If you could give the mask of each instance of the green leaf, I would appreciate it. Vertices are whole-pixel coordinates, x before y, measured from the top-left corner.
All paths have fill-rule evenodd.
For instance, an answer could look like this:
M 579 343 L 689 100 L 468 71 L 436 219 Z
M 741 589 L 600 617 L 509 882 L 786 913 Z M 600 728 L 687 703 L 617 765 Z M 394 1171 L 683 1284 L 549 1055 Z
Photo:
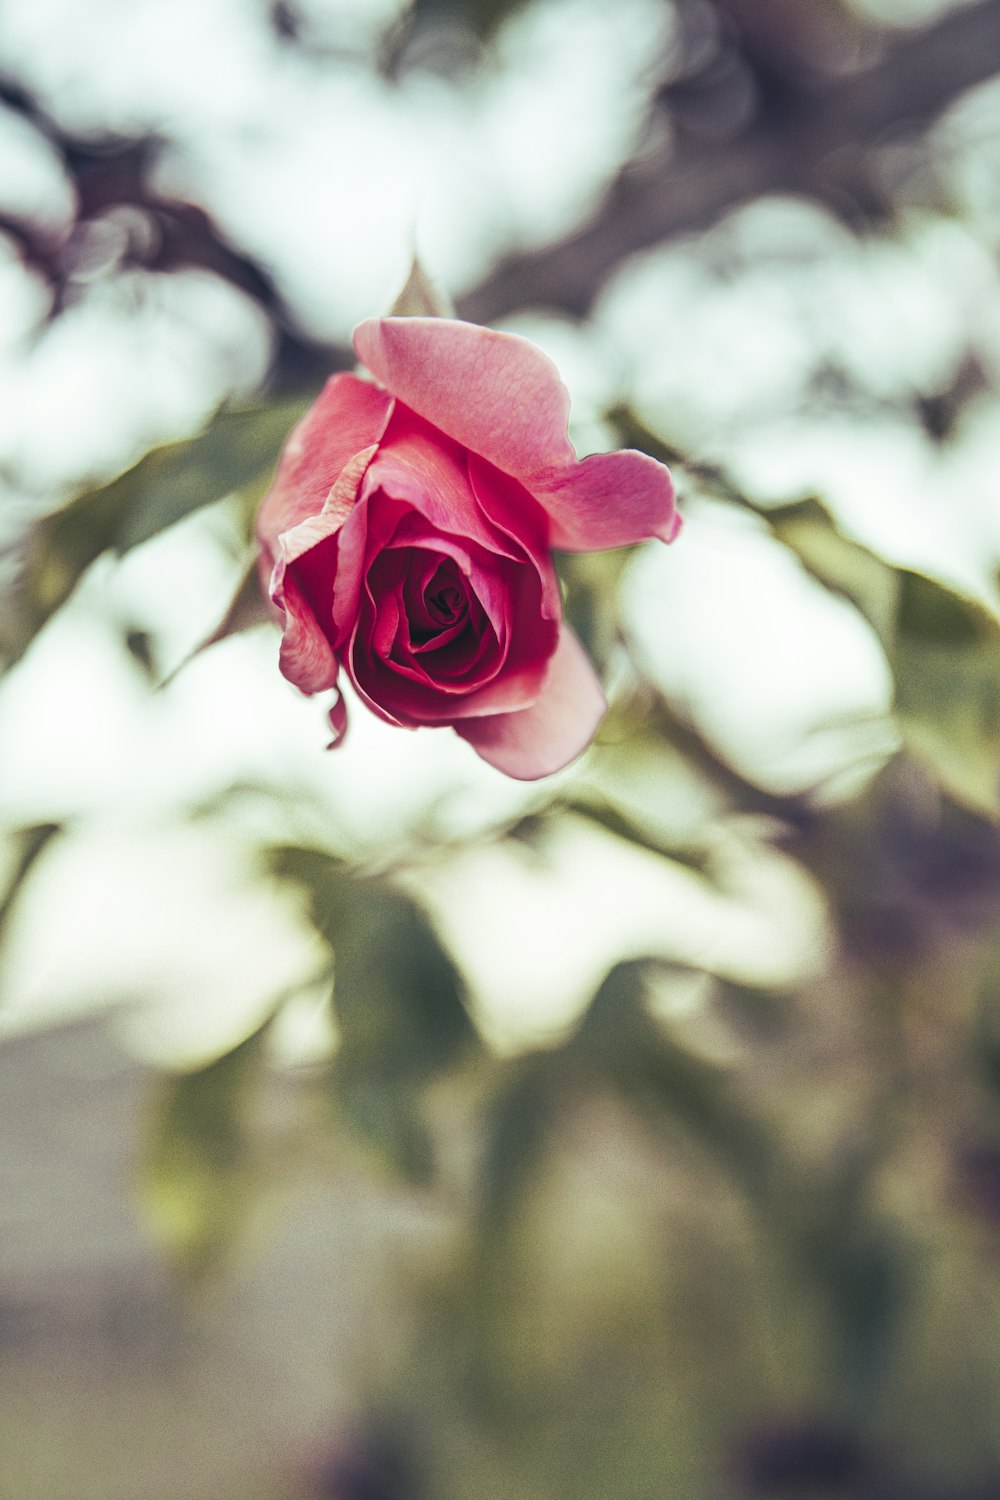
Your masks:
M 205 1066 L 171 1080 L 165 1085 L 149 1131 L 141 1164 L 139 1200 L 170 1258 L 188 1278 L 197 1281 L 223 1264 L 244 1230 L 259 1195 L 260 1169 L 253 1117 L 263 1079 L 265 1065 L 264 1042 L 274 1013 L 240 1044 Z
M 426 1184 L 432 1179 L 435 1165 L 433 1144 L 429 1127 L 424 1117 L 421 1092 L 396 1076 L 381 1076 L 361 1071 L 336 1059 L 331 1076 L 336 1113 L 362 1141 L 382 1166 L 413 1184 Z
M 340 1040 L 333 1076 L 337 1105 L 369 1143 L 406 1175 L 424 1177 L 429 1169 L 430 1150 L 420 1112 L 424 1087 L 474 1048 L 477 1037 L 466 1008 L 464 984 L 419 905 L 383 880 L 357 876 L 337 857 L 315 849 L 284 847 L 268 852 L 271 871 L 303 889 L 313 924 L 334 950 L 334 1004 Z
M 736 1175 L 750 1192 L 760 1188 L 768 1152 L 766 1133 L 732 1092 L 730 1079 L 723 1069 L 691 1053 L 654 1019 L 648 1007 L 652 980 L 683 972 L 656 960 L 631 960 L 615 966 L 604 979 L 593 998 L 572 1046 L 599 1078 L 611 1083 L 629 1104 L 652 1121 L 672 1120 L 682 1125 Z
M 464 1002 L 464 989 L 455 967 L 434 934 L 424 913 L 407 897 L 379 882 L 360 879 L 351 885 L 346 913 L 334 932 L 335 970 L 335 1004 L 342 1037 L 342 1058 L 357 1058 L 359 1065 L 373 1066 L 382 1074 L 401 1078 L 428 1077 L 453 1061 L 475 1036 Z
M 0 899 L 0 947 L 3 942 L 6 930 L 18 899 L 37 861 L 48 846 L 53 837 L 63 831 L 63 824 L 46 823 L 20 829 L 9 836 L 15 850 L 12 869 L 6 890 Z
M 660 462 L 669 466 L 686 463 L 684 456 L 678 449 L 666 442 L 639 418 L 630 405 L 622 403 L 611 407 L 605 412 L 605 418 L 617 434 L 618 446 L 636 449 L 646 453 Z
M 978 991 L 971 1040 L 975 1069 L 993 1094 L 1000 1096 L 1000 932 L 984 956 L 977 986 Z
M 872 626 L 885 646 L 891 648 L 897 597 L 896 570 L 860 543 L 845 536 L 821 502 L 814 497 L 773 508 L 761 508 L 756 512 L 764 518 L 775 537 L 791 549 L 809 573 L 827 588 L 843 596 L 855 605 Z
M 29 535 L 22 570 L 10 597 L 8 614 L 0 628 L 0 653 L 8 667 L 18 660 L 41 628 L 68 598 L 87 568 L 106 551 L 125 553 L 195 511 L 250 483 L 271 468 L 290 428 L 304 408 L 301 400 L 218 412 L 201 435 L 155 449 L 110 483 L 79 495 L 62 508 L 41 520 Z
M 580 637 L 590 657 L 600 669 L 606 669 L 620 638 L 616 610 L 611 606 L 617 597 L 622 573 L 633 553 L 633 548 L 621 547 L 601 553 L 562 554 L 557 561 L 557 570 L 565 588 L 565 614 L 568 622 Z
M 493 1411 L 510 1397 L 510 1338 L 513 1308 L 524 1289 L 525 1216 L 530 1217 L 532 1199 L 557 1126 L 563 1054 L 542 1050 L 502 1064 L 499 1080 L 482 1114 L 482 1149 L 477 1166 L 475 1212 L 465 1244 L 467 1278 L 456 1278 L 468 1299 L 462 1318 L 463 1333 L 469 1338 L 463 1377 L 474 1398 Z
M 920 574 L 901 569 L 895 647 L 890 659 L 896 677 L 896 709 L 909 749 L 934 771 L 943 789 L 965 805 L 996 818 L 1000 816 L 1000 620 L 985 607 Z
M 555 806 L 584 818 L 612 834 L 690 871 L 706 877 L 712 876 L 713 859 L 707 847 L 697 845 L 690 840 L 672 839 L 636 814 L 627 812 L 598 793 L 585 790 L 576 795 L 568 797 Z
M 426 22 L 437 26 L 444 15 L 452 26 L 457 19 L 460 24 L 472 27 L 482 39 L 489 40 L 508 18 L 524 8 L 529 0 L 412 0 L 410 15 L 412 23 Z
M 786 816 L 796 799 L 780 793 L 773 793 L 753 784 L 715 748 L 694 722 L 650 684 L 640 680 L 633 690 L 614 698 L 598 732 L 598 746 L 619 747 L 625 745 L 652 751 L 669 766 L 672 777 L 691 773 L 726 804 L 740 811 Z
M 446 294 L 439 289 L 428 276 L 418 259 L 415 255 L 406 281 L 390 310 L 389 316 L 396 317 L 411 316 L 453 318 L 455 314 L 454 308 Z
M 657 960 L 627 962 L 612 969 L 598 990 L 573 1045 L 598 1078 L 611 1083 L 626 1102 L 657 1127 L 679 1124 L 716 1159 L 753 1206 L 756 1219 L 789 1269 L 808 1278 L 830 1311 L 840 1385 L 860 1399 L 872 1400 L 883 1380 L 903 1308 L 904 1276 L 892 1239 L 873 1213 L 866 1195 L 882 1156 L 882 1144 L 868 1124 L 856 1153 L 848 1145 L 823 1169 L 799 1160 L 765 1118 L 739 1096 L 738 1080 L 724 1069 L 687 1051 L 651 1013 L 648 1005 L 653 981 L 671 978 L 671 967 Z M 738 993 L 730 984 L 727 999 Z
M 994 818 L 1000 816 L 1000 619 L 990 609 L 949 586 L 912 569 L 891 566 L 859 543 L 845 537 L 820 502 L 809 500 L 762 513 L 778 538 L 791 548 L 814 577 L 855 604 L 879 635 L 895 680 L 895 710 L 907 748 L 932 770 L 944 790 L 965 805 Z
M 486 1109 L 484 1128 L 485 1143 L 480 1168 L 480 1224 L 484 1251 L 498 1246 L 536 1172 L 552 1128 L 555 1105 L 555 1076 L 559 1059 L 556 1053 L 539 1052 L 511 1061 L 502 1085 Z

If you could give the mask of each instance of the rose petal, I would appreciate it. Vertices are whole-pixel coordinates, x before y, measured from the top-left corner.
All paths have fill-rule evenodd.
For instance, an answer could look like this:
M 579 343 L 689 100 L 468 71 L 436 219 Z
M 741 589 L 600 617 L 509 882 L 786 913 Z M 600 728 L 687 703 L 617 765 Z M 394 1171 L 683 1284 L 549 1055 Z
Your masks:
M 355 331 L 354 344 L 360 359 L 391 393 L 451 438 L 523 484 L 550 518 L 549 546 L 583 552 L 625 545 L 655 537 L 671 541 L 679 526 L 670 471 L 648 455 L 633 450 L 592 456 L 579 463 L 567 436 L 569 398 L 550 359 L 525 339 L 454 320 L 413 318 L 364 321 Z
M 337 568 L 337 537 L 344 515 L 350 513 L 363 468 L 375 450 L 373 446 L 350 460 L 327 498 L 327 509 L 318 516 L 310 517 L 275 539 L 277 558 L 268 586 L 269 596 L 281 615 L 284 632 L 279 655 L 279 667 L 285 676 L 307 694 L 322 690 L 335 682 L 338 670 L 332 648 L 333 629 L 331 580 Z
M 421 513 L 435 530 L 474 541 L 487 551 L 523 557 L 523 548 L 511 548 L 510 539 L 490 523 L 478 504 L 468 476 L 468 451 L 399 403 L 367 474 L 363 492 L 369 496 L 378 488 Z
M 508 631 L 507 612 L 513 587 L 511 580 L 528 571 L 527 564 L 508 561 L 462 537 L 455 537 L 436 531 L 418 513 L 412 512 L 402 517 L 393 530 L 390 541 L 380 540 L 377 548 L 369 548 L 369 554 L 374 553 L 374 563 L 386 551 L 393 547 L 433 551 L 452 558 L 469 583 L 471 591 L 483 606 L 500 640 L 505 643 Z M 372 497 L 369 508 L 372 517 L 381 509 L 379 502 L 382 497 Z
M 469 482 L 478 505 L 492 526 L 507 540 L 507 551 L 528 556 L 543 583 L 542 612 L 552 619 L 561 615 L 561 597 L 558 582 L 549 552 L 549 519 L 545 511 L 519 481 L 503 473 L 476 454 L 470 453 L 468 457 Z
M 488 762 L 514 779 L 535 780 L 559 770 L 575 758 L 589 744 L 606 709 L 606 700 L 593 668 L 575 634 L 563 624 L 559 642 L 537 700 L 531 706 L 515 712 L 463 719 L 452 727 Z
M 328 719 L 333 736 L 326 749 L 335 749 L 342 743 L 346 735 L 348 726 L 347 709 L 342 692 L 338 691 L 337 696 L 328 714 Z
M 485 457 L 503 471 L 518 476 L 574 462 L 575 455 L 566 435 L 570 399 L 553 363 L 534 345 L 520 337 L 456 320 L 433 318 L 389 318 L 364 321 L 354 332 L 354 346 L 360 360 L 392 394 L 460 444 Z
M 353 513 L 337 543 L 343 552 L 343 537 L 367 515 L 377 544 L 369 549 L 372 559 L 358 592 L 360 625 L 352 627 L 349 646 L 342 659 L 367 702 L 378 701 L 384 716 L 413 723 L 449 723 L 460 717 L 490 715 L 530 706 L 537 697 L 559 637 L 558 590 L 553 587 L 555 618 L 545 613 L 542 581 L 532 564 L 486 554 L 474 543 L 435 532 L 418 512 L 406 511 L 379 492 Z M 408 664 L 417 672 L 406 671 L 395 654 L 389 663 L 373 647 L 374 616 L 384 589 L 383 570 L 396 549 L 427 552 L 451 558 L 469 579 L 470 626 L 482 637 L 477 653 L 450 670 L 451 663 L 434 664 L 413 656 Z M 485 605 L 488 617 L 478 624 L 473 617 Z
M 334 645 L 339 651 L 354 632 L 362 593 L 365 555 L 369 544 L 369 508 L 363 495 L 337 534 L 336 542 L 337 554 L 336 568 L 332 575 L 333 586 L 331 607 Z
M 368 381 L 343 373 L 330 377 L 316 401 L 287 439 L 272 485 L 259 510 L 256 525 L 258 539 L 272 563 L 277 552 L 277 537 L 322 510 L 331 488 L 353 456 L 379 442 L 394 407 L 391 396 Z
M 307 518 L 278 535 L 275 551 L 290 564 L 340 530 L 357 502 L 359 486 L 377 450 L 377 444 L 373 444 L 352 456 L 329 491 L 320 512 Z
M 275 567 L 272 583 L 272 597 L 284 613 L 284 628 L 279 655 L 279 666 L 283 675 L 304 693 L 311 694 L 334 687 L 338 674 L 338 665 L 329 641 L 318 623 L 312 608 L 303 595 L 294 577 L 287 569 L 282 560 Z
M 551 544 L 568 552 L 599 552 L 606 547 L 622 547 L 657 536 L 662 541 L 673 541 L 682 525 L 673 497 L 673 481 L 666 466 L 631 448 L 618 453 L 597 453 L 568 468 L 531 478 L 531 491 L 552 518 Z
M 551 518 L 550 544 L 555 548 L 572 551 L 604 550 L 654 538 L 671 541 L 682 524 L 675 507 L 674 490 L 669 470 L 650 456 L 632 449 L 611 453 L 593 455 L 567 468 L 532 477 L 526 484 Z

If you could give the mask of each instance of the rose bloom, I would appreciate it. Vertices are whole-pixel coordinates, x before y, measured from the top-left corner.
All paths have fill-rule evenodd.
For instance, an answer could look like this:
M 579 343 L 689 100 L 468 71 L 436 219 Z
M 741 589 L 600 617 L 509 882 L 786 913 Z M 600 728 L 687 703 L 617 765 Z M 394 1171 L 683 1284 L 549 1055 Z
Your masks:
M 284 625 L 279 664 L 284 675 L 307 695 L 336 688 L 342 669 L 363 702 L 384 721 L 404 727 L 450 726 L 488 762 L 510 776 L 531 781 L 562 768 L 589 744 L 606 706 L 599 681 L 575 634 L 564 622 L 551 548 L 589 552 L 653 538 L 671 540 L 679 527 L 669 470 L 645 454 L 628 450 L 577 460 L 567 436 L 569 397 L 549 359 L 523 338 L 442 317 L 391 317 L 362 323 L 353 336 L 357 355 L 375 381 L 337 373 L 289 438 L 257 522 L 262 574 Z M 340 694 L 330 715 L 335 744 L 346 730 L 346 707 Z

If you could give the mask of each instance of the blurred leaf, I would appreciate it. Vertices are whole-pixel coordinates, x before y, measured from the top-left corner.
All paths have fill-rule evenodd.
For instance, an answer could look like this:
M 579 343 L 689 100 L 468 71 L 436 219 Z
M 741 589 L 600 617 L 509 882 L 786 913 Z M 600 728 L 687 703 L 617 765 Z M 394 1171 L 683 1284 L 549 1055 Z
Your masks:
M 971 1041 L 976 1069 L 992 1092 L 1000 1097 L 1000 933 L 998 937 L 987 951 L 982 962 L 982 971 L 979 977 L 977 1000 Z
M 650 1014 L 648 1003 L 652 978 L 669 979 L 672 967 L 656 960 L 633 960 L 616 965 L 600 983 L 573 1043 L 574 1050 L 636 1110 L 653 1121 L 668 1119 L 678 1122 L 734 1172 L 750 1194 L 759 1190 L 769 1150 L 766 1132 L 734 1094 L 731 1079 L 723 1069 L 690 1053 Z
M 909 747 L 932 768 L 945 790 L 967 805 L 995 817 L 1000 816 L 1000 620 L 985 607 L 918 573 L 901 570 L 895 648 L 890 658 L 896 676 L 896 708 Z
M 464 24 L 471 27 L 483 39 L 489 38 L 508 18 L 526 5 L 529 0 L 412 0 L 410 12 L 411 24 Z
M 411 316 L 453 318 L 456 313 L 450 299 L 429 278 L 418 258 L 414 256 L 410 271 L 402 289 L 392 305 L 388 316 L 395 317 Z
M 817 498 L 809 498 L 773 508 L 754 507 L 767 523 L 774 535 L 794 552 L 809 573 L 826 587 L 851 601 L 873 627 L 887 650 L 891 650 L 894 633 L 894 616 L 896 601 L 896 574 L 892 566 L 840 531 L 830 514 Z
M 336 1010 L 342 1033 L 342 1059 L 353 1059 L 390 1077 L 410 1078 L 429 1076 L 455 1059 L 475 1035 L 464 1004 L 464 988 L 454 966 L 429 926 L 428 918 L 407 897 L 375 881 L 353 881 L 345 914 L 334 933 Z
M 763 513 L 778 538 L 791 548 L 817 580 L 851 600 L 870 622 L 882 641 L 895 681 L 895 710 L 908 748 L 933 770 L 944 790 L 968 806 L 995 817 L 1000 815 L 1000 619 L 988 608 L 947 585 L 908 568 L 893 568 L 860 544 L 845 537 L 824 507 L 815 499 Z
M 482 1145 L 475 1185 L 475 1212 L 466 1246 L 468 1283 L 458 1282 L 469 1298 L 462 1312 L 462 1334 L 468 1339 L 463 1364 L 463 1383 L 468 1393 L 485 1409 L 498 1412 L 512 1396 L 510 1333 L 519 1320 L 511 1307 L 523 1293 L 525 1216 L 557 1122 L 557 1106 L 565 1053 L 558 1051 L 538 1051 L 506 1062 L 499 1068 L 499 1079 L 482 1113 Z
M 38 859 L 48 846 L 52 838 L 64 830 L 61 824 L 45 823 L 18 830 L 8 836 L 15 848 L 12 871 L 6 889 L 0 900 L 0 948 L 4 939 L 7 926 L 17 901 Z
M 702 876 L 710 876 L 713 868 L 713 860 L 708 850 L 689 841 L 674 840 L 659 832 L 647 822 L 642 822 L 599 794 L 585 791 L 556 805 L 586 819 L 614 835 Z
M 263 1077 L 265 1064 L 264 1043 L 274 1012 L 257 1030 L 231 1050 L 205 1066 L 167 1082 L 152 1123 L 141 1164 L 140 1199 L 163 1245 L 184 1274 L 194 1280 L 219 1267 L 244 1229 L 258 1197 L 260 1178 L 252 1118 Z
M 566 590 L 564 606 L 567 620 L 580 637 L 590 657 L 601 670 L 606 669 L 620 640 L 617 611 L 612 605 L 617 596 L 622 572 L 632 556 L 635 549 L 622 547 L 595 553 L 561 554 L 557 560 L 557 570 Z
M 735 810 L 785 818 L 794 816 L 805 800 L 802 795 L 770 792 L 754 784 L 726 760 L 688 717 L 644 679 L 631 690 L 613 700 L 598 732 L 597 746 L 617 752 L 619 746 L 648 747 L 662 755 L 666 753 L 679 760 Z
M 501 1086 L 488 1105 L 484 1120 L 484 1146 L 480 1169 L 480 1222 L 485 1245 L 498 1244 L 539 1164 L 552 1123 L 554 1102 L 554 1082 L 559 1060 L 556 1053 L 540 1052 L 517 1059 L 509 1064 Z
M 894 566 L 845 534 L 820 500 L 813 497 L 777 506 L 760 505 L 737 488 L 721 470 L 692 468 L 690 472 L 723 498 L 755 512 L 819 583 L 853 603 L 879 636 L 895 679 L 895 710 L 908 747 L 932 769 L 944 790 L 971 808 L 1000 817 L 1000 619 L 984 605 L 914 570 Z M 675 464 L 681 457 L 648 430 L 628 407 L 619 407 L 608 413 L 622 440 Z
M 334 949 L 334 1005 L 341 1040 L 333 1073 L 338 1104 L 362 1133 L 394 1166 L 412 1176 L 426 1176 L 430 1164 L 430 1147 L 419 1115 L 422 1088 L 474 1046 L 477 1037 L 466 1009 L 464 987 L 458 973 L 418 905 L 383 880 L 360 877 L 336 857 L 314 849 L 283 847 L 269 851 L 270 869 L 304 890 L 313 923 Z
M 796 1012 L 795 999 L 788 994 L 717 978 L 714 981 L 716 1011 L 735 1034 L 750 1041 L 767 1044 L 777 1043 L 785 1039 Z
M 123 643 L 130 657 L 148 681 L 153 682 L 157 676 L 154 649 L 154 642 L 151 633 L 139 627 L 125 627 L 123 634 Z
M 343 859 L 326 851 L 304 846 L 288 844 L 271 846 L 263 852 L 267 867 L 276 878 L 297 885 L 305 900 L 310 918 L 320 935 L 333 945 L 332 928 L 342 918 L 344 893 L 351 878 L 351 869 Z
M 894 1340 L 906 1307 L 908 1284 L 899 1246 L 872 1212 L 866 1196 L 874 1173 L 881 1163 L 886 1142 L 881 1131 L 854 1123 L 860 1142 L 855 1150 L 848 1146 L 824 1171 L 799 1160 L 777 1130 L 740 1097 L 734 1074 L 689 1052 L 648 1011 L 649 984 L 656 978 L 670 978 L 670 968 L 659 961 L 623 963 L 610 971 L 594 998 L 575 1042 L 600 1077 L 610 1081 L 626 1101 L 651 1122 L 677 1122 L 723 1166 L 753 1206 L 758 1223 L 768 1232 L 775 1253 L 814 1288 L 831 1319 L 830 1333 L 838 1383 L 848 1401 L 863 1406 L 876 1398 L 894 1351 Z M 726 986 L 730 1002 L 738 987 Z
M 434 1149 L 429 1128 L 424 1116 L 421 1091 L 396 1074 L 381 1075 L 357 1067 L 356 1059 L 346 1062 L 337 1057 L 330 1075 L 338 1121 L 342 1119 L 363 1142 L 381 1165 L 413 1184 L 422 1185 L 431 1182 L 435 1165 Z
M 659 462 L 667 465 L 686 464 L 684 456 L 680 451 L 668 443 L 641 420 L 631 406 L 624 403 L 610 407 L 605 414 L 605 420 L 614 428 L 620 447 L 633 448 L 648 454 Z
M 29 536 L 21 575 L 11 594 L 9 615 L 0 628 L 0 650 L 8 667 L 21 656 L 41 628 L 70 595 L 84 572 L 106 550 L 125 553 L 191 513 L 246 485 L 272 466 L 284 440 L 305 405 L 299 400 L 264 406 L 220 411 L 201 435 L 155 449 L 109 484 L 81 494 L 64 507 L 39 521 Z

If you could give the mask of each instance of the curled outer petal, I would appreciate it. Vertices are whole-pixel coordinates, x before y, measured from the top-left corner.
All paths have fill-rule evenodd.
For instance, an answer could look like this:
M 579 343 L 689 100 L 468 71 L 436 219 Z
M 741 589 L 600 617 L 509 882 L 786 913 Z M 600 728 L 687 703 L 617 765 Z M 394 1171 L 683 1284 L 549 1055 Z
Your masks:
M 273 483 L 258 512 L 255 530 L 262 549 L 262 569 L 270 569 L 278 555 L 277 537 L 322 512 L 331 490 L 353 456 L 379 442 L 393 410 L 394 400 L 388 392 L 350 374 L 336 374 L 327 381 L 319 397 L 291 434 L 281 455 Z

